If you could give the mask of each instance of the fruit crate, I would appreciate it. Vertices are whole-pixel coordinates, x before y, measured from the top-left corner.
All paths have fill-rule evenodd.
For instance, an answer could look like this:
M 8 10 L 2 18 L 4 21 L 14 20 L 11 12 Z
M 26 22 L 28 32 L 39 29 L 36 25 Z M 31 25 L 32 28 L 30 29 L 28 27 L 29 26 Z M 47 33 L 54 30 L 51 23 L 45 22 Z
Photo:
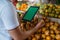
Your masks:
M 43 16 L 42 17 L 43 21 L 44 19 L 45 25 L 32 35 L 25 40 L 60 40 L 60 24 L 58 22 L 54 22 L 47 18 Z M 20 23 L 20 25 L 19 29 L 23 31 L 27 31 L 33 29 L 39 21 L 40 19 L 39 18 L 41 17 L 38 16 L 34 17 L 34 19 L 30 22 L 24 22 L 23 20 L 19 19 Z M 24 14 L 20 14 L 19 18 L 23 17 Z

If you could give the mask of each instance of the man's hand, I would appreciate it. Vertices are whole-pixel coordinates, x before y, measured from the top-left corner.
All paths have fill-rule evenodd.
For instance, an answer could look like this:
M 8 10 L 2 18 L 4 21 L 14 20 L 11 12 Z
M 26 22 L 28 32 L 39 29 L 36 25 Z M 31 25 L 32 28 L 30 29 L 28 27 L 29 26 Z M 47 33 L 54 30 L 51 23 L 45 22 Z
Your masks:
M 26 38 L 32 35 L 33 34 L 39 29 L 43 26 L 45 25 L 44 20 L 42 20 L 35 26 L 36 27 L 31 30 L 25 32 L 25 38 Z
M 31 30 L 24 32 L 20 30 L 19 30 L 18 26 L 16 29 L 10 30 L 9 31 L 9 32 L 11 36 L 14 40 L 23 40 L 27 38 L 33 34 L 40 28 L 45 24 L 43 22 L 45 21 L 41 20 L 36 26 L 36 27 Z

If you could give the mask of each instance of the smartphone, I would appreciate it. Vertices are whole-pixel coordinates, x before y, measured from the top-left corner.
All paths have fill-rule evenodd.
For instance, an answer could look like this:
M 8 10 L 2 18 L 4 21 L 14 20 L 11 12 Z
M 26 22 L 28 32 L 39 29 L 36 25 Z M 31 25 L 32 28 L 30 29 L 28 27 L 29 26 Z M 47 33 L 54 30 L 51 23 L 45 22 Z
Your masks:
M 34 6 L 30 6 L 30 7 L 25 14 L 22 19 L 25 21 L 32 21 L 36 13 L 38 12 L 39 8 L 40 7 Z

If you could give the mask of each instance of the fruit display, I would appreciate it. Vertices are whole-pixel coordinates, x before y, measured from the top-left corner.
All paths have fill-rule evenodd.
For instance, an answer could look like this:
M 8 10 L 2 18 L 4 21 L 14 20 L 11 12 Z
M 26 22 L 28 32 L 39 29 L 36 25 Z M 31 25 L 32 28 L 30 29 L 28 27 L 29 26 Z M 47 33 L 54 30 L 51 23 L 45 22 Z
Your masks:
M 60 18 L 60 6 L 53 4 L 43 4 L 43 6 L 40 6 L 39 14 L 40 12 L 40 14 L 45 16 L 48 17 L 56 18 Z
M 27 10 L 28 6 L 28 4 L 26 3 L 22 3 L 18 2 L 16 5 L 17 10 L 20 10 L 25 12 Z
M 27 9 L 28 5 L 24 3 L 22 4 L 21 5 L 19 10 L 24 11 Z
M 58 22 L 54 22 L 47 18 L 43 16 L 42 18 L 44 21 L 45 25 L 39 29 L 38 30 L 37 32 L 36 32 L 25 40 L 60 40 L 60 24 Z M 19 28 L 23 31 L 27 31 L 33 29 L 39 21 L 40 19 L 37 17 L 36 17 L 30 22 L 26 22 L 22 20 L 20 20 L 20 27 Z M 21 14 L 22 16 L 24 15 L 22 14 Z

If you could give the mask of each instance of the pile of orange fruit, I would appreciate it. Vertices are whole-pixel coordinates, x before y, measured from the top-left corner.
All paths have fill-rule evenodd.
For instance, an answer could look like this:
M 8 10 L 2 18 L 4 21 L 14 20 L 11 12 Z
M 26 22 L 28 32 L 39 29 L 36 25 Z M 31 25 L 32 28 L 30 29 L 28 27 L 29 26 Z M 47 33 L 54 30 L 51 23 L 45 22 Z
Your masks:
M 23 11 L 27 11 L 26 10 L 28 6 L 28 4 L 24 3 L 22 3 L 19 9 L 19 10 Z
M 58 22 L 54 22 L 49 19 L 45 17 L 41 18 L 44 20 L 45 25 L 42 27 L 32 35 L 25 40 L 60 40 L 60 24 Z M 24 22 L 23 20 L 19 20 L 21 21 L 20 26 L 19 28 L 23 31 L 27 31 L 33 29 L 39 21 L 40 19 L 36 17 L 30 22 Z

